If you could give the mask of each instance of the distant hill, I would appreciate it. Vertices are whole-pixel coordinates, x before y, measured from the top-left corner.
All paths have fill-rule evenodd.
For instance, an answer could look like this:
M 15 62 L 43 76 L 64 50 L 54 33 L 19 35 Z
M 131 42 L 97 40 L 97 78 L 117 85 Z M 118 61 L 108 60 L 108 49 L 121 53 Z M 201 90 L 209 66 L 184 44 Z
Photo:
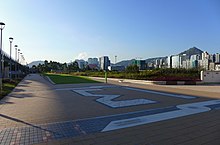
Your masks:
M 179 55 L 183 55 L 184 53 L 189 59 L 191 55 L 199 54 L 201 55 L 203 51 L 196 47 L 191 47 L 193 48 L 190 48 L 180 53 L 179 54 Z M 116 65 L 121 65 L 126 67 L 132 64 L 132 60 L 135 60 L 133 59 L 131 60 L 124 60 L 120 62 L 116 63 Z M 151 62 L 155 62 L 156 59 L 166 59 L 167 57 L 166 55 L 165 57 L 161 57 L 149 58 L 145 60 L 147 62 L 145 63 Z
M 28 64 L 29 68 L 31 68 L 34 64 L 36 66 L 40 64 L 44 64 L 44 61 L 34 61 Z
M 180 53 L 178 54 L 181 55 L 185 54 L 190 57 L 192 55 L 196 55 L 197 54 L 201 55 L 203 51 L 196 47 L 191 47 L 193 48 L 190 48 L 187 50 Z
M 124 60 L 120 62 L 116 63 L 116 65 L 119 65 L 127 67 L 128 66 L 132 64 L 132 61 L 135 59 L 130 59 L 132 60 Z
M 126 67 L 132 64 L 132 61 L 136 59 L 132 59 L 130 60 L 124 60 L 120 62 L 116 63 L 116 65 L 121 65 Z M 155 62 L 156 59 L 165 59 L 168 57 L 157 57 L 153 58 L 149 58 L 145 60 L 147 62 L 145 63 L 151 62 Z

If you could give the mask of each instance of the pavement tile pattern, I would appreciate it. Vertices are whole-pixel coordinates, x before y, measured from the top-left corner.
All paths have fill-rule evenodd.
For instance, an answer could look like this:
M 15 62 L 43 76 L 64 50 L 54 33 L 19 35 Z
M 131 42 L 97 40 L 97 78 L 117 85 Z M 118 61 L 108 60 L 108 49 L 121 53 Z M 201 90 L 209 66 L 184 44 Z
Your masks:
M 32 144 L 46 142 L 53 140 L 68 138 L 83 135 L 100 132 L 104 129 L 106 125 L 112 121 L 130 118 L 158 113 L 175 110 L 177 108 L 175 107 L 169 107 L 165 108 L 162 108 L 147 110 L 129 113 L 109 116 L 99 117 L 89 119 L 81 120 L 70 121 L 54 123 L 45 124 L 39 125 L 35 125 L 29 124 L 28 126 L 13 128 L 8 128 L 0 131 L 0 144 L 8 145 L 15 144 L 21 144 L 19 145 L 28 144 Z
M 77 136 L 84 135 L 101 132 L 109 123 L 116 120 L 120 120 L 132 118 L 149 115 L 156 114 L 173 111 L 178 109 L 175 105 L 170 107 L 153 109 L 147 110 L 128 113 L 108 116 L 98 117 L 89 119 L 77 120 L 62 122 L 53 123 L 37 125 L 29 124 L 28 126 L 13 128 L 8 128 L 0 131 L 0 144 L 9 145 L 17 144 L 22 145 L 26 145 L 39 143 L 48 142 L 54 140 L 69 138 L 75 137 Z M 220 109 L 220 104 L 211 105 L 207 106 L 212 109 Z
M 52 85 L 47 81 L 38 75 L 30 75 L 18 85 L 13 92 L 7 97 L 0 101 L 0 145 L 18 145 L 41 144 L 45 145 L 52 144 L 73 144 L 87 145 L 91 144 L 100 145 L 110 145 L 114 144 L 127 145 L 146 145 L 147 142 L 149 145 L 178 144 L 185 144 L 187 145 L 205 143 L 214 144 L 218 145 L 219 141 L 219 118 L 220 102 L 219 95 L 215 93 L 210 94 L 202 92 L 195 92 L 195 94 L 190 94 L 186 91 L 180 92 L 173 88 L 174 92 L 170 93 L 165 90 L 159 91 L 150 90 L 144 86 L 140 86 L 137 88 L 127 85 L 123 86 L 103 84 L 63 85 Z M 145 99 L 149 99 L 155 103 L 141 105 L 137 105 L 142 97 Z M 124 101 L 137 100 L 136 104 L 131 107 Z M 115 108 L 110 106 L 108 103 L 121 102 L 125 102 L 120 104 Z M 213 97 L 198 97 L 206 94 Z M 113 94 L 121 97 L 118 98 L 111 98 Z M 108 100 L 96 101 L 106 97 Z

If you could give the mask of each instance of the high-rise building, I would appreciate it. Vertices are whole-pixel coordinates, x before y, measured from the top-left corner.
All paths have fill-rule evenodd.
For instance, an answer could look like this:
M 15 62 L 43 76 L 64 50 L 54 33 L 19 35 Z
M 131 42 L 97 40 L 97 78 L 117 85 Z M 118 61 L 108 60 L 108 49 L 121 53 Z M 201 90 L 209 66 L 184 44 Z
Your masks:
M 210 62 L 209 65 L 209 70 L 215 70 L 215 63 L 214 62 Z
M 98 67 L 98 58 L 88 58 L 88 65 L 93 64 L 93 65 L 97 65 Z
M 200 55 L 198 54 L 194 54 L 196 55 L 191 55 L 190 58 L 191 61 L 200 60 Z
M 215 56 L 215 63 L 220 63 L 220 54 L 218 53 L 216 53 Z
M 160 59 L 156 59 L 155 62 L 155 64 L 159 66 L 160 64 Z
M 180 68 L 181 57 L 178 55 L 174 55 L 176 56 L 172 56 L 172 68 Z
M 202 68 L 206 70 L 209 70 L 209 66 L 210 60 L 209 59 L 205 59 L 204 60 L 200 60 L 198 61 L 198 65 L 201 69 Z
M 88 67 L 91 69 L 98 69 L 99 65 L 98 58 L 88 58 Z
M 146 68 L 146 64 L 145 60 L 133 60 L 132 63 L 133 65 L 137 65 L 139 68 L 139 70 L 145 70 Z
M 188 60 L 184 60 L 182 63 L 182 68 L 188 69 L 192 67 L 191 66 L 190 60 L 186 59 Z
M 200 55 L 198 54 L 194 54 L 196 55 L 191 55 L 190 58 L 190 63 L 189 68 L 197 68 L 198 66 L 198 60 L 200 60 Z
M 108 56 L 102 56 L 104 57 L 100 57 L 99 60 L 99 65 L 101 70 L 108 70 L 108 66 L 110 66 L 110 61 Z
M 77 59 L 75 60 L 78 64 L 79 69 L 84 69 L 86 65 L 86 62 L 82 59 L 79 60 Z
M 215 70 L 216 70 L 220 71 L 220 64 L 216 64 L 215 66 Z
M 204 60 L 209 59 L 209 55 L 208 52 L 204 51 L 202 54 L 202 60 Z
M 172 56 L 168 56 L 167 59 L 167 66 L 168 68 L 172 68 Z

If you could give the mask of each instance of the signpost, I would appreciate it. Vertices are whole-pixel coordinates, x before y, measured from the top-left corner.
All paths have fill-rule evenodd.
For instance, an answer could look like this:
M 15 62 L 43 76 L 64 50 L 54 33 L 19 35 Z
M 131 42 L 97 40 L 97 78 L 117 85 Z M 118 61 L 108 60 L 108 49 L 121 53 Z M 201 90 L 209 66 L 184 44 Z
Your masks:
M 105 83 L 107 83 L 107 70 L 105 70 Z

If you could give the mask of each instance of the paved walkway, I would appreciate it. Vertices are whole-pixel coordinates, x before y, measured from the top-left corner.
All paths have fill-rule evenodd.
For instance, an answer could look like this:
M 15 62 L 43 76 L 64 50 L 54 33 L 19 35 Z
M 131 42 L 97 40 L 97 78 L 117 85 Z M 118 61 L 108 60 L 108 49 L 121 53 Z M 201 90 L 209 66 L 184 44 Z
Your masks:
M 220 133 L 220 110 L 219 93 L 214 91 L 194 90 L 190 88 L 181 88 L 181 86 L 159 87 L 150 85 L 126 84 L 115 82 L 112 83 L 121 85 L 114 85 L 101 83 L 89 84 L 81 84 L 53 85 L 42 77 L 36 74 L 33 74 L 26 77 L 15 89 L 12 93 L 0 101 L 0 144 L 52 144 L 107 145 L 142 145 L 187 144 L 213 144 L 219 145 L 220 141 L 219 137 Z
M 161 91 L 177 93 L 181 93 L 185 94 L 202 96 L 206 97 L 215 98 L 219 98 L 220 100 L 220 84 L 212 84 L 194 85 L 157 85 L 148 83 L 146 84 L 143 80 L 143 82 L 140 80 L 137 81 L 133 80 L 132 81 L 126 80 L 126 82 L 120 81 L 120 79 L 110 78 L 108 78 L 108 83 L 110 84 L 114 84 L 124 86 L 138 87 L 139 88 L 149 89 Z M 96 77 L 90 77 L 98 81 L 105 82 L 105 80 L 104 78 Z

